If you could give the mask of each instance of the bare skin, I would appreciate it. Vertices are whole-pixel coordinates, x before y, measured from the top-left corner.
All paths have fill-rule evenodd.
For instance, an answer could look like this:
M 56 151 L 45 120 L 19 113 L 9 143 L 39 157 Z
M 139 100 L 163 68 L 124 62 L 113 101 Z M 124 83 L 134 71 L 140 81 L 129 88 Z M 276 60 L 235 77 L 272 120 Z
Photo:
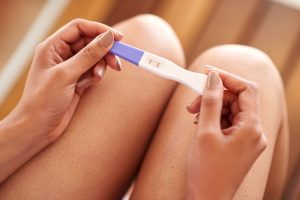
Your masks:
M 105 72 L 106 64 L 105 57 L 112 44 L 113 38 L 120 39 L 123 37 L 116 30 L 114 35 L 113 30 L 106 26 L 94 22 L 90 22 L 83 20 L 75 20 L 59 30 L 36 48 L 35 55 L 22 98 L 16 108 L 1 123 L 1 152 L 2 154 L 0 164 L 1 168 L 0 179 L 1 183 L 9 175 L 42 149 L 46 146 L 55 141 L 63 132 L 69 123 L 83 93 L 88 86 L 99 81 Z M 110 62 L 117 59 L 113 56 L 109 61 L 114 68 L 120 68 L 114 62 Z M 89 45 L 85 46 L 84 41 L 89 41 Z M 34 124 L 30 122 L 35 122 L 39 124 L 40 128 Z M 33 133 L 23 135 L 22 132 Z M 85 34 L 80 30 L 86 30 Z M 105 31 L 103 35 L 98 35 Z M 86 35 L 81 38 L 81 34 Z M 31 100 L 36 98 L 36 102 Z M 19 127 L 14 130 L 14 126 Z M 8 144 L 6 141 L 12 141 Z M 91 40 L 94 36 L 95 40 Z
M 52 199 L 119 199 L 129 186 L 136 173 L 160 117 L 176 85 L 173 81 L 167 81 L 127 63 L 123 63 L 123 68 L 122 72 L 107 71 L 98 85 L 87 90 L 80 100 L 75 113 L 67 128 L 57 141 L 36 156 L 29 162 L 10 177 L 6 182 L 2 183 L 0 191 L 0 199 L 13 199 L 21 196 L 25 199 L 34 199 L 47 198 L 46 193 L 54 193 L 48 197 Z M 153 33 L 159 31 L 160 33 L 153 36 L 147 27 L 143 28 L 144 21 L 139 18 L 125 22 L 117 27 L 127 36 L 124 42 L 141 47 L 172 60 L 178 64 L 184 67 L 184 58 L 178 41 L 171 29 L 164 30 L 166 26 L 159 18 L 150 17 L 144 17 L 149 23 L 158 24 L 157 28 Z M 140 34 L 147 38 L 150 45 L 146 46 L 135 39 Z M 136 35 L 128 33 L 133 27 L 137 28 Z M 160 41 L 165 38 L 170 38 L 163 45 Z M 164 49 L 173 49 L 173 51 L 168 51 Z M 26 182 L 30 180 L 30 185 Z M 11 190 L 12 186 L 16 189 Z
M 232 199 L 243 180 L 257 158 L 265 149 L 267 145 L 267 140 L 262 131 L 262 127 L 258 107 L 258 89 L 256 84 L 232 75 L 227 72 L 212 67 L 207 69 L 208 76 L 207 85 L 201 98 L 196 98 L 194 102 L 186 108 L 192 113 L 199 113 L 195 137 L 188 157 L 187 172 L 187 199 Z M 214 188 L 219 188 L 217 193 Z M 227 89 L 225 92 L 224 87 Z
M 269 179 L 268 189 L 266 192 L 267 199 L 279 199 L 284 186 L 287 169 L 287 156 L 288 137 L 286 111 L 282 84 L 276 68 L 266 55 L 259 51 L 252 48 L 234 45 L 226 45 L 213 48 L 205 52 L 196 59 L 189 69 L 195 71 L 204 72 L 204 66 L 209 65 L 216 66 L 253 82 L 257 84 L 259 89 L 259 114 L 262 121 L 262 130 L 265 134 L 268 140 L 268 147 L 257 160 L 242 183 L 235 195 L 235 199 L 263 199 L 270 169 L 272 160 L 278 162 L 272 168 Z M 180 85 L 176 90 L 166 110 L 148 151 L 142 167 L 136 185 L 136 189 L 133 194 L 133 199 L 146 199 L 150 196 L 156 199 L 186 199 L 186 167 L 185 163 L 194 139 L 195 127 L 191 126 L 194 117 L 187 113 L 183 108 L 191 103 L 190 99 L 194 99 L 196 95 L 188 89 Z M 221 177 L 216 177 L 212 180 L 218 181 Z M 277 154 L 273 156 L 274 148 Z
M 116 58 L 107 55 L 102 59 L 105 54 L 99 54 L 94 64 L 90 63 L 89 66 L 93 73 L 82 77 L 83 70 L 73 76 L 73 89 L 80 97 L 74 109 L 70 103 L 68 108 L 75 112 L 72 116 L 64 125 L 66 129 L 57 123 L 47 137 L 52 144 L 38 154 L 15 172 L 0 185 L 0 199 L 72 199 L 120 199 L 138 172 L 139 166 L 143 163 L 132 198 L 137 199 L 184 199 L 186 192 L 186 176 L 187 156 L 189 152 L 191 141 L 195 133 L 195 127 L 192 122 L 194 117 L 184 109 L 197 95 L 180 85 L 172 96 L 176 84 L 139 69 L 124 61 L 121 74 L 108 70 L 104 76 L 97 66 L 108 64 L 113 68 L 118 69 Z M 262 200 L 277 136 L 283 134 L 280 128 L 287 121 L 279 114 L 284 111 L 284 104 L 279 96 L 278 91 L 282 90 L 280 80 L 270 63 L 262 63 L 268 59 L 260 57 L 261 53 L 253 53 L 253 57 L 259 64 L 268 66 L 262 72 L 262 77 L 255 75 L 254 64 L 244 57 L 237 64 L 230 63 L 230 57 L 220 58 L 217 50 L 205 54 L 193 64 L 190 69 L 200 71 L 205 64 L 215 65 L 257 83 L 263 94 L 259 96 L 260 101 L 259 110 L 275 114 L 265 116 L 260 113 L 262 120 L 262 129 L 269 141 L 267 149 L 253 166 L 236 195 L 237 199 L 250 198 Z M 167 58 L 175 62 L 179 65 L 184 66 L 184 58 L 182 49 L 174 33 L 167 24 L 157 17 L 146 15 L 131 19 L 114 27 L 125 34 L 124 41 Z M 269 90 L 267 85 L 261 86 L 264 80 L 263 75 L 270 74 L 270 79 L 275 79 L 275 90 Z M 86 42 L 81 41 L 73 47 L 79 51 L 85 46 Z M 272 180 L 280 186 L 285 176 L 285 170 L 282 170 L 281 180 Z M 265 100 L 269 98 L 274 99 L 273 104 L 269 106 Z M 90 78 L 84 83 L 79 84 L 85 76 Z M 230 189 L 232 196 L 232 187 L 236 189 L 237 180 Z M 35 149 L 35 153 L 44 148 L 43 146 Z M 117 40 L 118 33 L 111 30 Z M 271 106 L 283 110 L 270 110 Z M 245 169 L 252 167 L 250 161 Z M 151 140 L 150 148 L 147 152 L 147 147 Z M 93 37 L 84 40 L 90 42 Z M 101 79 L 101 84 L 94 84 Z M 277 166 L 285 165 L 283 161 Z M 96 32 L 95 37 L 102 32 Z M 230 52 L 230 48 L 223 51 Z M 246 65 L 246 69 L 239 67 Z M 249 161 L 255 159 L 250 156 Z M 64 113 L 69 113 L 66 108 Z M 66 114 L 61 114 L 62 119 Z M 160 121 L 163 112 L 165 114 Z M 145 154 L 147 158 L 143 161 Z

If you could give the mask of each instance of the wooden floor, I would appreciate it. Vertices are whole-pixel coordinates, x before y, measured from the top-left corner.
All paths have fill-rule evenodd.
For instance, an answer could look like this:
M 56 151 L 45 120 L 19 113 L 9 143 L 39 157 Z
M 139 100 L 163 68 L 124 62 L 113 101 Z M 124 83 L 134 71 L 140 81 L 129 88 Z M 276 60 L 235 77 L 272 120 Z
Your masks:
M 141 13 L 151 13 L 160 16 L 170 23 L 177 33 L 182 43 L 189 63 L 197 55 L 206 49 L 215 45 L 231 43 L 235 43 L 248 45 L 259 48 L 265 52 L 271 57 L 278 68 L 283 78 L 286 90 L 286 95 L 288 103 L 291 137 L 291 153 L 290 160 L 291 166 L 296 166 L 297 162 L 300 170 L 300 85 L 300 11 L 266 0 L 249 0 L 245 1 L 239 0 L 150 0 L 141 1 L 137 0 L 90 0 L 88 5 L 84 0 L 73 0 L 61 18 L 57 23 L 53 31 L 62 25 L 74 18 L 80 17 L 99 21 L 107 24 L 112 25 L 122 20 Z M 20 97 L 25 82 L 26 72 L 24 74 L 6 100 L 0 108 L 0 117 L 3 118 L 14 106 Z M 290 184 L 292 186 L 296 179 L 292 177 Z M 295 173 L 295 167 L 290 169 L 291 173 Z

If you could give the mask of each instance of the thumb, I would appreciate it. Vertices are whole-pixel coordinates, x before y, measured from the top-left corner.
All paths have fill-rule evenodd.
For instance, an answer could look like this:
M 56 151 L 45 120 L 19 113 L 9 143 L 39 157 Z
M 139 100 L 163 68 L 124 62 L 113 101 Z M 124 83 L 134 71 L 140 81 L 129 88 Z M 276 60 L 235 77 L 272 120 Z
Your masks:
M 218 73 L 215 71 L 210 71 L 208 75 L 208 77 L 206 85 L 203 92 L 200 111 L 199 116 L 198 125 L 207 127 L 208 128 L 221 128 L 220 123 L 222 106 L 223 98 L 223 85 Z
M 109 30 L 98 36 L 91 42 L 88 45 L 83 48 L 76 54 L 64 63 L 65 67 L 69 69 L 66 70 L 69 71 L 72 77 L 73 78 L 77 80 L 81 75 L 91 68 L 104 57 L 112 46 L 114 41 L 114 37 L 112 31 Z

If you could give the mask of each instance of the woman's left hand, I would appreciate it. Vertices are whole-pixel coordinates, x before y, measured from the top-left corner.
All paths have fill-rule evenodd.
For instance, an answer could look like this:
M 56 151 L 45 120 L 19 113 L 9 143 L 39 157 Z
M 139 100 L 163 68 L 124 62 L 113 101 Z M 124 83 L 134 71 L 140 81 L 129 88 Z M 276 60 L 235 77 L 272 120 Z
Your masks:
M 208 78 L 206 86 L 203 92 L 203 96 L 195 99 L 191 105 L 187 107 L 188 111 L 192 113 L 199 112 L 198 123 L 194 140 L 192 144 L 187 164 L 188 186 L 188 199 L 232 199 L 243 180 L 255 161 L 267 146 L 267 140 L 262 130 L 262 125 L 259 114 L 258 87 L 255 83 L 251 82 L 219 69 L 215 68 L 207 68 Z

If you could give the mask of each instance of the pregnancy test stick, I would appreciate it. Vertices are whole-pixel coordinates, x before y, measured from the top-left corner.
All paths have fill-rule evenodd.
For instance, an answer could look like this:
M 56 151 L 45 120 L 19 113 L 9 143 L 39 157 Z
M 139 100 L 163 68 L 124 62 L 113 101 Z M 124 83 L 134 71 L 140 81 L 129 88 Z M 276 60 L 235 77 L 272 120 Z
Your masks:
M 201 95 L 205 86 L 207 75 L 190 71 L 185 69 L 166 59 L 151 53 L 117 41 L 115 41 L 113 46 L 110 50 L 110 54 L 111 53 L 121 58 L 142 68 L 160 76 L 164 78 L 176 81 L 190 88 L 196 92 Z

